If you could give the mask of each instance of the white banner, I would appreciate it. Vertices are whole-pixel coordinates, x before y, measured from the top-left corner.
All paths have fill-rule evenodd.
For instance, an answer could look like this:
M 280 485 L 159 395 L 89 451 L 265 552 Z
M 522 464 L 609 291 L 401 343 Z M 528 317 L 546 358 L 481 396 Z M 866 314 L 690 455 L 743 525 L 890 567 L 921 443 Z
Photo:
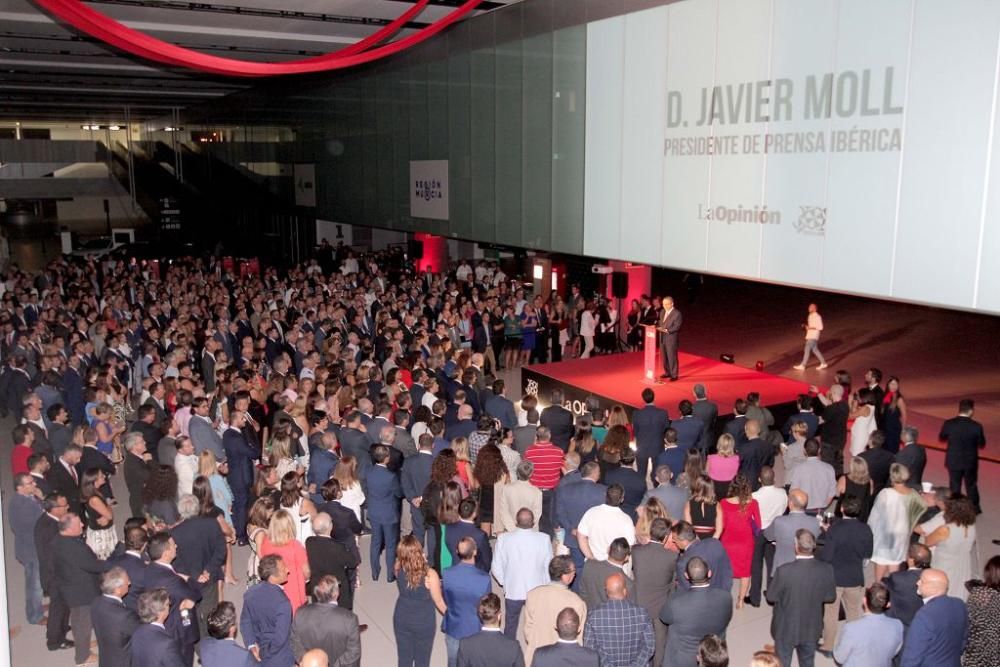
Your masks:
M 449 220 L 449 203 L 448 180 L 449 164 L 448 160 L 432 160 L 428 161 L 410 161 L 410 213 L 412 217 L 445 220 Z

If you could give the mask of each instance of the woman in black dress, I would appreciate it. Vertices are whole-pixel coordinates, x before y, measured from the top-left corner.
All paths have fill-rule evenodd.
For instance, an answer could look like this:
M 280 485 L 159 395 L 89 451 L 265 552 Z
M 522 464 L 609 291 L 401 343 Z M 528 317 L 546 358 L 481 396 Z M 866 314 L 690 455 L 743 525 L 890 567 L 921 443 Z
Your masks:
M 393 616 L 393 626 L 399 667 L 429 667 L 435 635 L 436 621 L 435 610 L 443 615 L 447 609 L 443 596 L 440 575 L 427 563 L 422 547 L 414 535 L 408 535 L 399 542 L 394 569 L 398 593 Z
M 481 528 L 488 536 L 492 536 L 492 525 L 494 517 L 495 495 L 495 483 L 509 483 L 510 479 L 501 452 L 495 443 L 495 439 L 491 439 L 489 443 L 482 447 L 479 451 L 473 473 L 478 485 L 479 501 L 478 520 Z

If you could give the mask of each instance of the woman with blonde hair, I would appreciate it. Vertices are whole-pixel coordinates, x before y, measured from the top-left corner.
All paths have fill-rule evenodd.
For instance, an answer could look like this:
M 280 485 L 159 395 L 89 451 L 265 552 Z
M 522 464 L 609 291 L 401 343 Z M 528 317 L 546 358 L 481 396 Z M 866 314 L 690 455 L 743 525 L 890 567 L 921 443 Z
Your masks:
M 365 500 L 365 495 L 362 489 L 357 473 L 357 461 L 355 457 L 346 454 L 335 467 L 332 477 L 340 483 L 342 494 L 340 501 L 341 505 L 352 510 L 360 522 L 361 518 L 361 507 Z
M 906 561 L 911 535 L 919 519 L 926 509 L 926 504 L 918 492 L 908 486 L 909 470 L 900 463 L 893 463 L 890 468 L 890 478 L 891 486 L 885 488 L 877 496 L 868 521 L 874 537 L 871 561 L 875 564 L 874 571 L 875 580 L 879 581 L 898 569 L 901 564 Z
M 267 495 L 258 498 L 253 504 L 248 514 L 248 542 L 251 552 L 247 567 L 248 571 L 248 587 L 259 582 L 257 568 L 259 564 L 261 547 L 276 506 L 271 496 Z
M 676 519 L 670 516 L 668 511 L 664 504 L 656 497 L 651 496 L 637 508 L 638 518 L 636 524 L 636 538 L 639 544 L 648 544 L 650 541 L 650 527 L 653 521 L 658 518 L 664 518 L 671 526 Z
M 457 474 L 468 489 L 477 489 L 477 482 L 472 472 L 472 466 L 468 439 L 464 437 L 457 437 L 452 440 L 450 447 L 454 451 L 457 461 Z
M 838 513 L 840 513 L 840 507 L 846 498 L 853 497 L 859 500 L 861 508 L 858 520 L 866 523 L 871 512 L 874 496 L 874 483 L 870 476 L 866 459 L 859 457 L 854 457 L 850 460 L 848 472 L 840 477 L 837 487 L 838 503 Z
M 738 473 L 739 467 L 739 458 L 735 452 L 735 441 L 732 435 L 724 432 L 717 440 L 717 453 L 708 456 L 705 471 L 714 484 L 716 498 L 725 498 L 728 494 L 729 485 Z
M 262 541 L 260 553 L 261 558 L 271 555 L 278 555 L 284 560 L 289 572 L 288 580 L 281 586 L 291 603 L 293 613 L 306 602 L 305 582 L 310 578 L 310 570 L 307 556 L 304 546 L 297 540 L 297 521 L 288 511 L 279 509 L 272 516 L 265 536 Z
M 635 438 L 633 428 L 628 418 L 626 411 L 622 405 L 614 405 L 609 412 L 606 424 L 609 429 L 615 426 L 623 426 L 628 432 L 630 441 Z
M 697 480 L 704 472 L 704 461 L 699 450 L 693 448 L 688 450 L 685 454 L 683 470 L 676 482 L 676 486 L 683 489 L 692 490 Z
M 214 453 L 207 448 L 199 454 L 198 469 L 198 475 L 206 477 L 210 483 L 214 504 L 221 511 L 226 523 L 232 528 L 232 520 L 231 513 L 233 502 L 233 494 L 223 474 L 228 471 L 226 462 L 219 464 Z
M 294 457 L 294 453 L 296 445 L 291 438 L 291 434 L 284 431 L 275 434 L 271 441 L 270 448 L 269 463 L 276 468 L 279 479 L 284 477 L 289 472 L 302 473 L 303 469 L 296 461 Z
M 581 466 L 591 461 L 597 460 L 598 454 L 597 442 L 589 425 L 584 424 L 577 426 L 575 433 L 570 442 L 570 446 L 569 451 L 578 453 L 580 456 L 580 464 Z
M 700 538 L 713 537 L 721 534 L 724 527 L 723 514 L 719 507 L 712 482 L 707 475 L 699 475 L 691 488 L 691 497 L 685 508 L 685 520 L 692 525 L 696 533 Z
M 427 667 L 430 663 L 436 628 L 436 611 L 443 615 L 447 610 L 439 574 L 429 565 L 424 554 L 423 547 L 413 534 L 403 537 L 398 546 L 394 571 L 398 593 L 393 615 L 393 628 L 399 667 Z

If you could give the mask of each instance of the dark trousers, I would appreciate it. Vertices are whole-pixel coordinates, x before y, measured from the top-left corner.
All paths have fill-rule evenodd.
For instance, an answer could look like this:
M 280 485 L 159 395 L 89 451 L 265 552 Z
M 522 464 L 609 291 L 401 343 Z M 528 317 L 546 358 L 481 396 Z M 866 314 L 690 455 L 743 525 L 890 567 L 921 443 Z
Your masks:
M 796 644 L 781 642 L 776 640 L 775 645 L 777 655 L 783 665 L 791 666 L 793 652 L 797 653 L 799 667 L 814 667 L 814 660 L 818 642 L 814 641 Z
M 773 562 L 775 550 L 774 544 L 765 539 L 761 532 L 755 538 L 751 570 L 751 584 L 748 595 L 752 604 L 757 605 L 761 604 L 764 567 L 766 562 L 769 582 L 773 571 Z
M 90 644 L 92 637 L 92 625 L 89 605 L 88 606 L 72 607 L 69 611 L 69 620 L 72 627 L 75 656 L 75 661 L 78 665 L 86 663 L 87 659 L 91 653 Z
M 582 579 L 582 574 L 586 559 L 583 553 L 578 546 L 569 546 L 568 548 L 572 559 L 574 563 L 577 574 L 572 583 L 571 588 L 573 591 L 579 593 L 579 591 Z
M 67 634 L 70 628 L 69 623 L 70 611 L 64 598 L 58 591 L 52 590 L 49 594 L 50 601 L 49 604 L 48 619 L 46 627 L 46 642 L 48 647 L 55 647 L 67 639 Z
M 386 554 L 387 577 L 391 579 L 395 578 L 394 569 L 396 554 L 396 550 L 399 540 L 399 523 L 382 523 L 372 520 L 371 525 L 372 530 L 370 550 L 370 563 L 374 580 L 378 579 L 381 571 L 380 560 L 381 552 L 384 547 Z
M 961 493 L 963 479 L 964 479 L 966 494 L 974 506 L 977 512 L 981 512 L 977 480 L 978 478 L 978 467 L 958 470 L 949 469 L 950 489 L 953 494 L 957 494 Z
M 200 637 L 208 637 L 207 621 L 208 617 L 215 609 L 219 602 L 218 587 L 218 581 L 213 579 L 201 586 L 202 600 L 196 605 L 197 617 L 200 633 Z
M 640 451 L 636 451 L 636 458 L 637 470 L 645 482 L 649 476 L 649 469 L 651 466 L 655 467 L 655 460 L 656 454 L 650 455 L 645 454 Z
M 671 378 L 678 378 L 678 343 L 677 336 L 665 335 L 661 346 L 661 354 L 664 373 Z
M 662 665 L 663 661 L 668 629 L 666 625 L 658 618 L 658 610 L 654 613 L 652 613 L 653 610 L 646 610 L 651 612 L 651 618 L 653 619 L 653 623 L 655 638 L 655 649 L 653 666 Z
M 516 638 L 521 612 L 525 604 L 525 600 L 517 600 L 505 599 L 504 635 L 511 639 L 516 640 Z
M 247 531 L 248 513 L 250 499 L 248 495 L 238 494 L 234 490 L 232 510 L 232 520 L 237 539 L 245 541 L 248 539 Z
M 539 521 L 539 531 L 551 536 L 554 534 L 554 528 L 555 524 L 554 517 L 554 498 L 555 492 L 553 488 L 548 490 L 542 490 L 542 515 Z
M 431 659 L 435 633 L 417 632 L 396 628 L 395 635 L 399 667 L 429 667 Z
M 415 507 L 407 501 L 410 510 L 412 533 L 421 545 L 422 547 L 425 543 L 425 537 L 426 527 L 425 527 L 423 511 L 421 508 Z
M 835 443 L 823 441 L 821 444 L 820 459 L 824 462 L 829 464 L 833 467 L 836 478 L 838 478 L 843 474 L 844 462 L 844 452 L 845 442 Z

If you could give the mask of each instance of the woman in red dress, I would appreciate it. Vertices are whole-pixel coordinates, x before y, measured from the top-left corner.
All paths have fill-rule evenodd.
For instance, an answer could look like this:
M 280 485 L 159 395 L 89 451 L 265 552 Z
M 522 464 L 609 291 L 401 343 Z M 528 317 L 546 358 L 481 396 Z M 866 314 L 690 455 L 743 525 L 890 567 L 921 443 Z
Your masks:
M 721 537 L 721 541 L 730 559 L 734 576 L 739 582 L 739 591 L 736 607 L 740 609 L 749 590 L 750 582 L 752 557 L 754 549 L 755 533 L 760 530 L 761 520 L 759 506 L 756 500 L 752 498 L 750 485 L 745 476 L 739 473 L 732 481 L 729 488 L 728 497 L 718 504 L 724 517 L 724 527 Z

